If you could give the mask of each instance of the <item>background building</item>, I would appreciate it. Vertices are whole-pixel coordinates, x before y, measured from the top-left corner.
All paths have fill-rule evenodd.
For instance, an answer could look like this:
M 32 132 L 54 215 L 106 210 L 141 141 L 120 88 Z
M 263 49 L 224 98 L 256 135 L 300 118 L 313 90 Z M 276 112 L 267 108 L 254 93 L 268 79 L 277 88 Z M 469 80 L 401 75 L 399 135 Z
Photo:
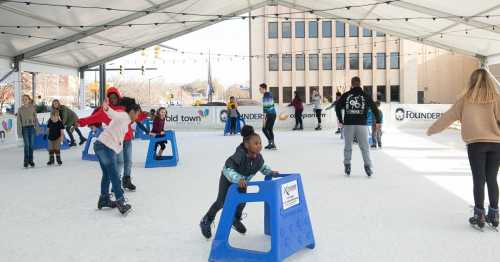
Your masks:
M 251 80 L 253 99 L 259 99 L 258 85 L 263 82 L 267 83 L 274 95 L 277 103 L 289 103 L 292 99 L 294 91 L 298 92 L 308 104 L 313 90 L 318 90 L 326 100 L 331 101 L 336 91 L 345 92 L 350 88 L 350 79 L 354 76 L 360 76 L 365 91 L 372 95 L 374 99 L 384 102 L 409 103 L 452 103 L 466 83 L 470 72 L 479 66 L 478 60 L 472 57 L 450 53 L 440 49 L 426 46 L 412 41 L 404 40 L 339 20 L 323 18 L 310 13 L 304 13 L 284 6 L 267 6 L 251 12 L 252 15 L 262 15 L 266 14 L 265 18 L 251 19 L 250 24 Z M 274 17 L 275 13 L 290 13 L 289 19 Z

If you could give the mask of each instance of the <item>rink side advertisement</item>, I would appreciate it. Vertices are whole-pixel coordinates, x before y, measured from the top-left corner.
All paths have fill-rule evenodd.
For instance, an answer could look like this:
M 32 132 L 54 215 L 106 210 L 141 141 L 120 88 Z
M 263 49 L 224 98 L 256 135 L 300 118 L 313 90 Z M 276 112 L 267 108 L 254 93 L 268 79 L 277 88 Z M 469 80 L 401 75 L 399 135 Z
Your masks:
M 292 181 L 281 185 L 281 194 L 282 200 L 283 210 L 285 210 L 294 206 L 298 205 L 300 202 L 299 197 L 299 193 L 298 189 L 297 180 Z
M 390 112 L 389 119 L 386 115 L 384 118 L 384 122 L 388 122 L 392 123 L 396 126 L 405 127 L 426 128 L 430 126 L 433 122 L 440 118 L 442 114 L 448 110 L 452 106 L 449 104 L 391 104 L 390 107 Z

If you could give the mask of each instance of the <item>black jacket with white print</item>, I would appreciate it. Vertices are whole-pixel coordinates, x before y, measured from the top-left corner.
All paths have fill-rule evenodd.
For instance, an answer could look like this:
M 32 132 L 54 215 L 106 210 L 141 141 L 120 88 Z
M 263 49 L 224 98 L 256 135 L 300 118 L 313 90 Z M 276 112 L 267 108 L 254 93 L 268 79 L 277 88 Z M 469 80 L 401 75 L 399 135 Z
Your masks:
M 335 106 L 337 116 L 340 123 L 344 125 L 367 125 L 367 121 L 368 111 L 371 109 L 375 117 L 376 123 L 381 123 L 381 117 L 377 108 L 372 98 L 367 95 L 360 87 L 353 87 L 351 90 L 343 94 L 339 100 L 336 107 Z M 344 116 L 342 116 L 342 110 L 344 110 Z

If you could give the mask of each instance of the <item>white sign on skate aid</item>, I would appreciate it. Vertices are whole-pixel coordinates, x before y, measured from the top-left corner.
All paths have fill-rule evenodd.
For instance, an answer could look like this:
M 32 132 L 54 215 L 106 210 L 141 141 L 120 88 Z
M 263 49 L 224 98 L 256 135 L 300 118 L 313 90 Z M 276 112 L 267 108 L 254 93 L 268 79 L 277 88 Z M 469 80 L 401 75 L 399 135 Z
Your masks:
M 292 181 L 281 185 L 281 192 L 283 208 L 285 210 L 291 207 L 298 205 L 300 202 L 299 197 L 299 193 L 296 179 Z

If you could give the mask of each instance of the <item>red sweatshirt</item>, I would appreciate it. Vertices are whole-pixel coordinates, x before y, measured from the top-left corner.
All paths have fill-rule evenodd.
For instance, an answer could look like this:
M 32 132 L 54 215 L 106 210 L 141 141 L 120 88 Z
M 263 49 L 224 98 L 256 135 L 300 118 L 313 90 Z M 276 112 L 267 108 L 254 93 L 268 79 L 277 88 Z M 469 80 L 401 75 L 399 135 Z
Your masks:
M 108 126 L 111 120 L 101 107 L 100 108 L 93 113 L 93 114 L 88 117 L 79 119 L 77 123 L 81 126 L 84 126 L 104 123 Z M 131 126 L 132 122 L 128 126 L 128 131 L 125 135 L 124 140 L 129 141 L 133 139 L 133 130 Z M 107 91 L 107 96 L 113 93 L 117 95 L 121 98 L 120 94 L 117 88 L 111 86 Z M 141 112 L 138 117 L 137 121 L 142 121 L 146 119 L 148 115 L 146 112 Z M 111 108 L 116 111 L 125 111 L 125 107 L 116 105 L 110 105 Z

